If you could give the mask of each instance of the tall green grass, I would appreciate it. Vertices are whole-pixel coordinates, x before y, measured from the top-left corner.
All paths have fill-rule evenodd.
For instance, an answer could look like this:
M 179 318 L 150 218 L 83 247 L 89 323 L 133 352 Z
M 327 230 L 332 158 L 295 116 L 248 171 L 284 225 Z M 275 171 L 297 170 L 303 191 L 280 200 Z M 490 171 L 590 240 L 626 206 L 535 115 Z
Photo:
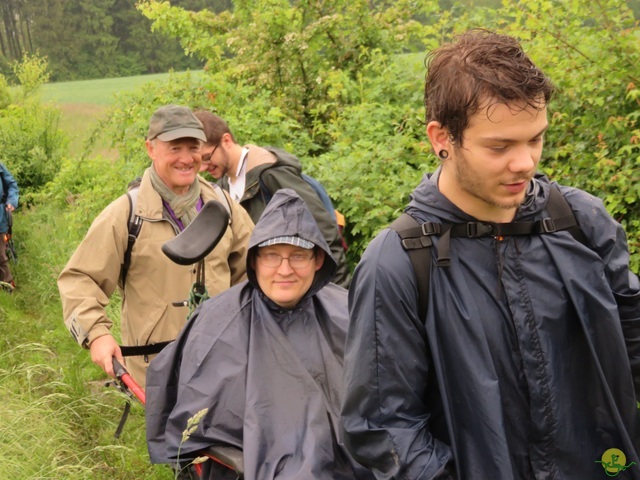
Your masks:
M 131 414 L 119 439 L 113 437 L 125 403 L 125 396 L 112 387 L 105 388 L 106 375 L 91 362 L 89 352 L 79 348 L 64 326 L 56 279 L 88 227 L 88 221 L 80 225 L 76 217 L 61 214 L 59 203 L 49 200 L 30 207 L 23 206 L 14 214 L 14 240 L 19 258 L 19 263 L 10 265 L 18 287 L 13 295 L 0 291 L 0 395 L 0 480 L 46 479 L 127 480 L 133 479 L 158 480 L 173 479 L 173 472 L 166 466 L 150 464 L 145 437 L 144 408 L 134 401 Z M 60 90 L 60 98 L 78 100 L 79 86 L 93 92 L 96 103 L 77 104 L 61 103 L 64 129 L 81 143 L 90 125 L 102 116 L 108 107 L 104 99 L 118 92 L 116 79 L 110 79 L 111 91 L 91 87 L 90 82 L 70 82 L 66 84 L 67 92 Z M 115 297 L 107 313 L 117 321 L 119 303 Z M 134 85 L 131 80 L 119 80 L 127 85 Z M 79 162 L 71 151 L 70 158 Z
M 168 467 L 151 465 L 148 458 L 144 430 L 144 407 L 134 402 L 132 412 L 120 440 L 113 437 L 125 402 L 125 396 L 112 387 L 107 389 L 103 384 L 107 379 L 103 372 L 91 363 L 88 351 L 82 350 L 73 340 L 64 326 L 55 279 L 71 253 L 73 241 L 82 232 L 69 232 L 63 217 L 56 212 L 54 206 L 43 205 L 35 209 L 24 211 L 17 215 L 14 233 L 19 256 L 18 265 L 11 264 L 18 286 L 13 296 L 0 291 L 0 322 L 3 332 L 0 349 L 0 479 L 85 479 L 89 480 L 170 479 L 174 476 Z M 29 225 L 40 225 L 37 229 Z

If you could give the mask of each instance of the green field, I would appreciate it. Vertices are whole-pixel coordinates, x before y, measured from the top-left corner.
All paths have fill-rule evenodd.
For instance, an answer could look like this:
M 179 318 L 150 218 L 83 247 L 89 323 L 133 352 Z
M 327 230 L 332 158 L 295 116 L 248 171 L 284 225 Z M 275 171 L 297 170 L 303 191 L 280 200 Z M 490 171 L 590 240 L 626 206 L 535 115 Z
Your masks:
M 116 78 L 111 78 L 65 82 L 60 82 L 45 84 L 42 88 L 42 98 L 46 101 L 62 104 L 89 104 L 107 106 L 112 104 L 114 99 L 114 94 L 132 91 L 144 84 L 150 82 L 164 79 L 168 77 L 168 73 L 155 74 Z
M 103 118 L 109 108 L 114 103 L 117 94 L 131 92 L 148 83 L 167 79 L 170 74 L 166 73 L 114 78 L 49 83 L 42 86 L 41 96 L 44 101 L 55 104 L 60 110 L 62 115 L 60 128 L 69 136 L 71 142 L 70 150 L 71 156 L 77 156 L 81 153 L 84 142 L 98 121 Z M 104 139 L 97 147 L 93 153 L 114 159 L 118 154 L 110 149 L 108 139 Z M 189 73 L 198 75 L 203 71 L 195 71 Z M 187 74 L 185 72 L 177 72 L 173 75 Z

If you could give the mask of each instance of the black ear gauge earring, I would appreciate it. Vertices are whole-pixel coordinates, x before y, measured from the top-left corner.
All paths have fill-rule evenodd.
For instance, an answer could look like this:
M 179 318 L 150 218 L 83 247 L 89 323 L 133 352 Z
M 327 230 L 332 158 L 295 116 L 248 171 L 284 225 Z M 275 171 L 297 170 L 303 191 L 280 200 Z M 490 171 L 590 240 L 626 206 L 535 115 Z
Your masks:
M 444 149 L 443 149 L 438 152 L 438 157 L 443 160 L 447 159 L 449 155 L 448 151 Z

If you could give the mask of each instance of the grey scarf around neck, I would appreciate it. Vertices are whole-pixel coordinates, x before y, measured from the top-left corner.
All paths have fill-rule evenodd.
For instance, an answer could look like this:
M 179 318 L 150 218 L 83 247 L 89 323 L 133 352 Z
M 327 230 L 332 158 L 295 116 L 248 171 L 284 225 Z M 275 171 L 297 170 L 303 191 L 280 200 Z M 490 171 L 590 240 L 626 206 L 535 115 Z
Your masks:
M 197 178 L 186 193 L 182 195 L 178 195 L 170 189 L 160 177 L 153 166 L 150 169 L 150 179 L 153 187 L 170 206 L 176 216 L 182 223 L 185 228 L 193 220 L 198 213 L 196 207 L 201 192 L 200 183 Z

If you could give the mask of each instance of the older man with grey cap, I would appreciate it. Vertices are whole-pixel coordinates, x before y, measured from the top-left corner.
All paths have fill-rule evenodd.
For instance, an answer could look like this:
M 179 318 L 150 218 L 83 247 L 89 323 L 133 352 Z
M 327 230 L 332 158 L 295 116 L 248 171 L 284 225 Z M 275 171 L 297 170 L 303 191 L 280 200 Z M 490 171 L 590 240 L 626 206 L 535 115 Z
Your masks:
M 247 246 L 254 224 L 244 209 L 221 190 L 198 176 L 201 160 L 200 146 L 206 139 L 201 123 L 186 106 L 168 105 L 160 108 L 151 117 L 145 148 L 153 164 L 146 170 L 134 194 L 121 196 L 105 208 L 95 220 L 58 279 L 65 323 L 75 340 L 91 352 L 91 360 L 113 377 L 112 356 L 124 363 L 121 347 L 111 334 L 112 322 L 105 309 L 112 294 L 118 288 L 122 297 L 121 336 L 123 345 L 141 347 L 134 350 L 137 355 L 127 358 L 126 366 L 136 381 L 144 385 L 146 368 L 158 345 L 174 339 L 184 324 L 188 313 L 186 308 L 174 307 L 171 302 L 186 299 L 197 275 L 193 266 L 182 266 L 171 262 L 161 251 L 161 246 L 187 226 L 206 202 L 213 199 L 226 205 L 231 217 L 230 225 L 217 247 L 205 259 L 206 288 L 212 296 L 245 279 Z M 131 249 L 126 276 L 121 274 L 128 245 L 130 214 L 132 210 L 136 219 L 141 220 L 141 227 Z

